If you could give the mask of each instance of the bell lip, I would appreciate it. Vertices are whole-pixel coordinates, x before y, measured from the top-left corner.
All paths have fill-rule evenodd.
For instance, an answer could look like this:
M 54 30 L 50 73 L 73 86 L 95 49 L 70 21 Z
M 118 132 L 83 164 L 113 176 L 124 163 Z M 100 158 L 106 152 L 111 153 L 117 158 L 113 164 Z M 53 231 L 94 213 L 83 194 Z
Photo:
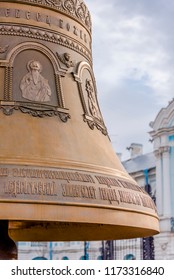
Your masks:
M 145 237 L 158 234 L 159 232 L 159 220 L 157 215 L 146 212 L 134 211 L 130 211 L 130 209 L 117 209 L 101 207 L 71 206 L 63 205 L 55 206 L 51 205 L 44 208 L 43 205 L 38 204 L 31 207 L 24 203 L 21 207 L 17 207 L 14 209 L 12 206 L 9 212 L 11 212 L 11 216 L 5 217 L 9 219 L 9 235 L 16 241 L 62 241 L 107 240 L 127 239 L 132 238 Z M 17 209 L 21 212 L 20 220 L 16 217 L 19 217 L 19 213 L 14 213 Z M 35 212 L 35 218 L 33 215 Z
M 51 242 L 66 241 L 90 241 L 113 240 L 118 240 L 138 238 L 144 238 L 156 235 L 160 233 L 158 226 L 152 228 L 128 226 L 116 225 L 98 224 L 74 223 L 63 222 L 58 224 L 57 227 L 54 227 L 55 223 L 39 222 L 28 222 L 18 229 L 13 229 L 13 221 L 10 221 L 9 236 L 16 242 L 23 242 L 21 241 L 30 242 L 43 241 L 48 242 L 53 241 Z M 63 228 L 61 227 L 63 223 Z
M 32 209 L 32 207 L 37 207 L 37 205 L 40 205 L 40 207 L 52 207 L 50 206 L 57 207 L 69 207 L 82 208 L 78 210 L 84 211 L 83 210 L 83 208 L 91 209 L 106 210 L 120 211 L 125 212 L 134 213 L 151 216 L 159 220 L 159 219 L 158 215 L 156 211 L 152 209 L 148 209 L 148 211 L 142 210 L 143 209 L 134 208 L 122 207 L 114 205 L 105 205 L 88 203 L 82 204 L 83 203 L 69 202 L 62 202 L 44 201 L 35 201 L 33 202 L 25 200 L 26 201 L 21 202 L 21 200 L 10 201 L 7 199 L 6 201 L 5 199 L 2 201 L 0 201 L 0 206 L 9 204 L 9 208 L 7 211 L 8 213 L 7 215 L 11 216 L 10 219 L 13 220 L 17 220 L 22 221 L 20 220 L 25 220 L 25 215 L 28 221 L 33 220 L 29 215 L 25 212 L 20 213 L 20 216 L 16 216 L 19 214 L 14 214 L 14 211 L 10 206 L 14 204 L 14 209 L 16 209 L 15 205 L 16 206 L 19 205 L 19 207 L 28 207 Z M 45 220 L 45 216 L 42 212 L 43 219 L 36 219 L 36 221 L 38 220 L 43 221 L 41 220 L 47 221 Z M 1 211 L 0 214 L 0 220 L 4 220 L 4 212 L 1 217 Z

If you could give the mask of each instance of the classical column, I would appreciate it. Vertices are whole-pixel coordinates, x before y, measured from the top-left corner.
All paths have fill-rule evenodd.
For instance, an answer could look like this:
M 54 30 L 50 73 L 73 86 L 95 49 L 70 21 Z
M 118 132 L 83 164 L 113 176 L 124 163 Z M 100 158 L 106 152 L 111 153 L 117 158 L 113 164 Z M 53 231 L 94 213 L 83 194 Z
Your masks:
M 164 212 L 163 213 L 164 217 L 168 217 L 167 218 L 171 216 L 171 201 L 170 184 L 170 156 L 169 158 L 170 146 L 160 147 L 161 151 L 163 160 L 163 171 L 162 175 L 163 181 L 163 187 L 164 189 L 163 194 L 163 198 Z
M 162 159 L 161 154 L 159 150 L 157 150 L 155 151 L 156 163 L 156 201 L 158 213 L 159 216 L 162 216 L 163 214 L 163 186 L 162 165 Z

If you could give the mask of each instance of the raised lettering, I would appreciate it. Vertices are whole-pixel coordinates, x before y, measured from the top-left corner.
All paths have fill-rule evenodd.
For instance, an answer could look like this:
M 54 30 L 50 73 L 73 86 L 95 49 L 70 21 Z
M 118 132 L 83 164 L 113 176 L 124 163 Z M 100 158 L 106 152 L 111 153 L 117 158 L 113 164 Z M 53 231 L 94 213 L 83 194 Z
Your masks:
M 92 199 L 96 199 L 96 191 L 94 187 L 90 186 L 73 185 L 62 184 L 61 186 L 62 188 L 62 195 L 65 197 L 76 197 Z
M 50 25 L 51 24 L 51 20 L 49 16 L 47 16 L 46 19 L 46 23 Z
M 67 31 L 70 31 L 70 24 L 68 23 L 67 22 L 66 27 Z
M 7 177 L 8 175 L 8 169 L 6 168 L 0 168 L 0 177 Z
M 118 180 L 121 186 L 123 186 L 125 188 L 133 190 L 140 192 L 142 192 L 141 188 L 137 185 L 133 184 L 132 183 L 120 180 Z
M 137 205 L 141 205 L 141 201 L 139 195 L 124 191 L 118 190 L 120 197 L 120 201 L 123 203 L 125 203 Z
M 15 197 L 20 194 L 23 195 L 38 195 L 53 196 L 57 196 L 56 187 L 55 181 L 47 183 L 43 182 L 29 182 L 17 180 L 13 180 L 4 183 L 4 193 Z
M 10 13 L 10 9 L 5 9 L 5 16 L 8 17 L 9 17 Z
M 117 179 L 113 178 L 106 177 L 100 176 L 95 176 L 99 183 L 100 184 L 104 184 L 108 186 L 113 186 L 120 187 L 119 181 Z
M 28 10 L 26 13 L 26 18 L 29 20 L 31 16 L 30 12 Z
M 36 14 L 36 19 L 37 21 L 41 21 L 41 14 L 39 13 Z
M 59 21 L 59 27 L 63 29 L 63 20 L 61 18 Z
M 28 20 L 34 19 L 38 22 L 44 22 L 49 25 L 54 24 L 59 26 L 59 28 L 64 29 L 71 32 L 77 36 L 81 39 L 86 43 L 87 43 L 87 34 L 84 34 L 82 30 L 78 29 L 78 27 L 74 25 L 71 25 L 70 22 L 66 22 L 62 19 L 58 19 L 55 17 L 53 17 L 46 15 L 41 14 L 38 12 L 37 11 L 33 13 L 29 11 L 22 10 L 16 9 L 12 9 L 8 8 L 6 9 L 0 9 L 0 12 L 6 17 L 12 16 L 16 18 L 24 18 Z
M 83 33 L 81 29 L 80 32 L 80 38 L 83 39 Z
M 87 44 L 87 37 L 85 33 L 84 36 L 84 40 Z
M 15 16 L 16 18 L 20 18 L 20 10 L 15 10 Z
M 114 201 L 118 203 L 119 205 L 119 197 L 117 195 L 116 190 L 112 189 L 103 188 L 99 188 L 99 191 L 101 200 L 107 200 L 111 203 Z
M 78 30 L 76 26 L 73 26 L 74 30 L 73 34 L 74 33 L 77 37 L 78 35 L 78 31 L 77 33 Z
M 153 201 L 150 197 L 146 196 L 144 196 L 140 195 L 140 196 L 143 206 L 151 209 L 156 210 L 156 207 Z

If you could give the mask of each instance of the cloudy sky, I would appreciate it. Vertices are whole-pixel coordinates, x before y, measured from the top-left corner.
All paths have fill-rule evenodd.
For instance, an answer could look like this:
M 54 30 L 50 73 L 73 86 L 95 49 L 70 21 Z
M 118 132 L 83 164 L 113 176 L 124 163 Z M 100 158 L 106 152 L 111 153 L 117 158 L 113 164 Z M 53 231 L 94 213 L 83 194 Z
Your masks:
M 94 71 L 96 79 L 98 91 L 98 97 L 103 116 L 114 147 L 115 151 L 123 154 L 122 159 L 127 159 L 130 155 L 126 148 L 132 143 L 138 143 L 143 144 L 143 150 L 145 154 L 153 150 L 153 144 L 149 143 L 150 135 L 147 133 L 151 130 L 149 123 L 154 120 L 160 109 L 167 106 L 174 96 L 174 0 L 84 0 L 90 10 L 93 24 L 93 53 Z

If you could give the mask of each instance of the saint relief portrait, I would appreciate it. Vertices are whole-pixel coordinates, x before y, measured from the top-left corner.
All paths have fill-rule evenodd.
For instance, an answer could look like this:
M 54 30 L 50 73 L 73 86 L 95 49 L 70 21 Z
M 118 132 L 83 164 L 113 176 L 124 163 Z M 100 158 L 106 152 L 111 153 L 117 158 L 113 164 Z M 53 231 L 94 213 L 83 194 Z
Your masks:
M 86 90 L 88 94 L 88 102 L 89 110 L 92 116 L 100 120 L 101 118 L 101 116 L 98 106 L 95 95 L 94 89 L 92 83 L 92 81 L 87 79 L 86 82 Z
M 31 101 L 42 102 L 49 102 L 51 98 L 51 89 L 48 82 L 41 74 L 42 70 L 42 66 L 40 62 L 35 60 L 32 60 L 27 63 L 27 68 L 28 72 L 22 79 L 20 83 L 20 88 L 22 93 L 22 97 L 26 99 Z

